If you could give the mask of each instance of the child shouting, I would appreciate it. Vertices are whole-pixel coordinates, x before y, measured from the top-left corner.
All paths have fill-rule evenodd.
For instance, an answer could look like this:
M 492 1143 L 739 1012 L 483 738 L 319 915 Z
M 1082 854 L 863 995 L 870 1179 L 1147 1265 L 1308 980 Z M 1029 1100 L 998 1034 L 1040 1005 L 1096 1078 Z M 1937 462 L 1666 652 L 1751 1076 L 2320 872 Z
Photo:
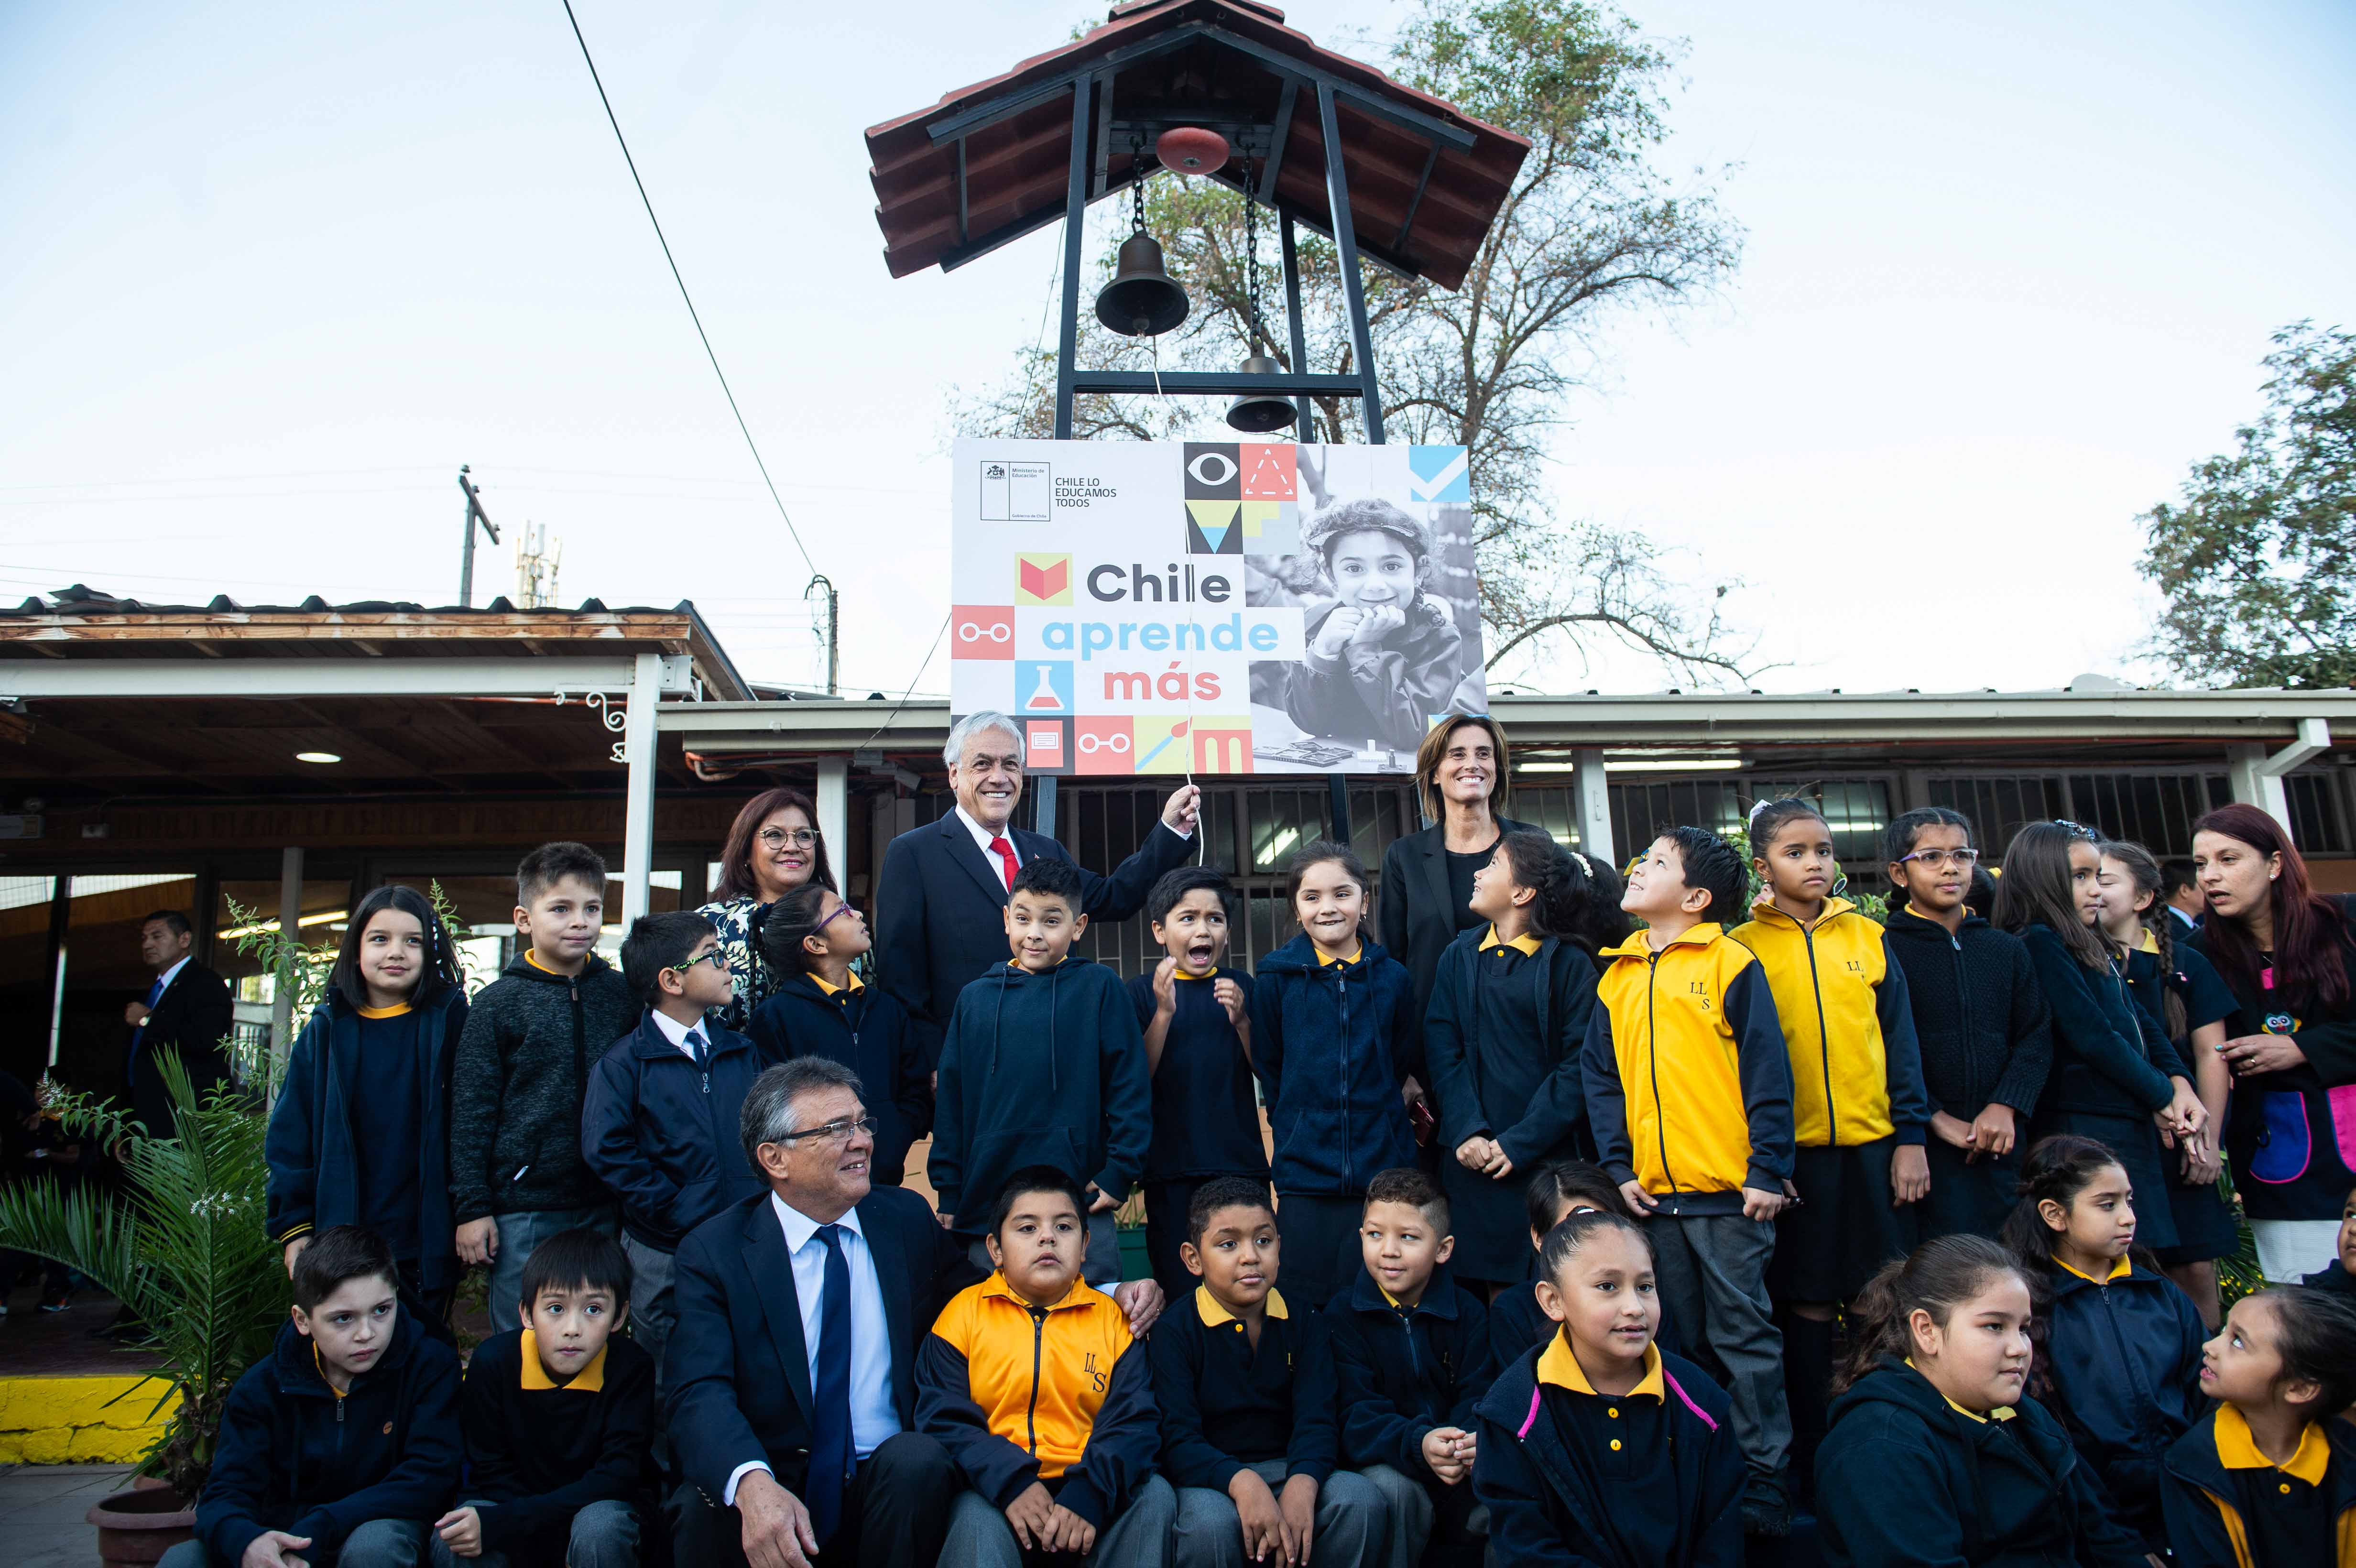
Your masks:
M 1473 1475 L 1476 1496 L 1489 1507 L 1491 1551 L 1500 1568 L 1547 1568 L 1568 1562 L 1622 1568 L 1678 1563 L 1695 1568 L 1740 1568 L 1745 1557 L 1739 1507 L 1747 1468 L 1732 1433 L 1728 1396 L 1697 1367 L 1655 1344 L 1660 1314 L 1651 1247 L 1639 1225 L 1614 1211 L 1592 1211 L 1570 1216 L 1547 1234 L 1536 1290 L 1555 1333 L 1504 1367 L 1479 1409 L 1481 1428 Z
M 1131 976 L 1127 986 L 1139 1017 L 1152 1089 L 1152 1132 L 1143 1182 L 1148 1251 L 1155 1277 L 1173 1305 L 1194 1291 L 1193 1276 L 1180 1256 L 1187 1243 L 1193 1196 L 1202 1183 L 1234 1176 L 1266 1184 L 1269 1169 L 1249 1060 L 1251 977 L 1223 967 L 1228 946 L 1227 899 L 1232 890 L 1221 872 L 1188 866 L 1164 874 L 1149 892 L 1145 908 L 1154 939 L 1166 953 L 1151 975 Z
M 917 1425 L 946 1447 L 969 1484 L 952 1509 L 942 1562 L 1003 1562 L 1018 1550 L 1110 1565 L 1166 1564 L 1176 1502 L 1169 1483 L 1152 1472 L 1160 1440 L 1147 1359 L 1119 1305 L 1081 1280 L 1081 1260 L 1087 1247 L 1086 1200 L 1077 1183 L 1057 1168 L 1033 1165 L 1010 1172 L 987 1217 L 991 1278 L 959 1293 L 943 1310 L 918 1352 L 916 1377 Z
M 1312 1313 L 1295 1314 L 1276 1288 L 1280 1250 L 1265 1183 L 1228 1175 L 1195 1188 L 1182 1255 L 1200 1282 L 1190 1298 L 1174 1298 L 1149 1343 L 1162 1434 L 1162 1467 L 1178 1494 L 1177 1568 L 1215 1568 L 1246 1560 L 1296 1568 L 1373 1564 L 1387 1538 L 1387 1507 L 1373 1484 L 1353 1471 L 1338 1469 L 1332 1350 Z
M 1778 1332 L 1763 1282 L 1794 1164 L 1791 1069 L 1772 994 L 1756 955 L 1726 935 L 1720 923 L 1740 913 L 1746 872 L 1731 844 L 1699 827 L 1678 827 L 1656 838 L 1630 874 L 1622 906 L 1646 928 L 1604 955 L 1615 961 L 1601 980 L 1581 1060 L 1590 1114 L 1602 1161 L 1636 1212 L 1649 1217 L 1663 1299 L 1697 1355 L 1723 1369 L 1737 1432 L 1751 1470 L 1742 1509 L 1748 1532 L 1770 1536 L 1789 1533 L 1789 1501 L 1783 1479 L 1792 1439 Z

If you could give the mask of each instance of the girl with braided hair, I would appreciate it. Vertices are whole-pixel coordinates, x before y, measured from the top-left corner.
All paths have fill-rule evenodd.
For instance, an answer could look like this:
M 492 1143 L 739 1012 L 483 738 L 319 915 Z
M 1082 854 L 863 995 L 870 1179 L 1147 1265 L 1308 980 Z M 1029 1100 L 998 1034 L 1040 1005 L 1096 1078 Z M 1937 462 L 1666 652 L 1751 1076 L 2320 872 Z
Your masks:
M 2198 1305 L 2204 1324 L 2213 1331 L 2222 1320 L 2214 1259 L 2233 1252 L 2238 1240 L 2233 1216 L 2218 1189 L 2222 1165 L 2220 1141 L 2226 1120 L 2231 1075 L 2218 1051 L 2235 1006 L 2233 994 L 2203 955 L 2177 942 L 2177 922 L 2165 911 L 2161 866 L 2143 845 L 2109 839 L 2101 844 L 2102 927 L 2124 963 L 2129 992 L 2138 1005 L 2159 1022 L 2190 1068 L 2210 1119 L 2199 1132 L 2178 1140 L 2176 1169 L 2164 1192 L 2178 1232 L 2176 1243 L 2156 1250 L 2159 1264 Z M 2151 1193 L 2146 1201 L 2161 1202 L 2162 1194 Z
M 1452 1208 L 1459 1281 L 1490 1296 L 1529 1276 L 1531 1266 L 1522 1188 L 1543 1160 L 1592 1157 L 1580 1069 L 1580 1051 L 1597 992 L 1593 866 L 1562 849 L 1543 831 L 1508 832 L 1474 881 L 1470 906 L 1484 923 L 1459 936 L 1442 955 L 1425 1022 L 1425 1047 L 1443 1154 L 1440 1180 Z

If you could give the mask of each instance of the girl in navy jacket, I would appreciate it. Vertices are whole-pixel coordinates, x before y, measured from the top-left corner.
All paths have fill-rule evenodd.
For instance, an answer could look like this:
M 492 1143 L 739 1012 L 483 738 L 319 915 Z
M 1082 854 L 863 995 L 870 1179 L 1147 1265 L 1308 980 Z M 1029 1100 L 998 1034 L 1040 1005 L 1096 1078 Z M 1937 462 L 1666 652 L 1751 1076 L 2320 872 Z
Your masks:
M 2338 1417 L 2356 1400 L 2356 1304 L 2310 1288 L 2286 1286 L 2246 1296 L 2234 1304 L 2221 1331 L 2204 1348 L 2201 1389 L 2220 1403 L 2169 1450 L 2162 1495 L 2168 1537 L 2178 1563 L 2190 1568 L 2348 1568 L 2356 1563 L 2356 1431 Z
M 1477 1498 L 1490 1509 L 1490 1546 L 1500 1568 L 1556 1568 L 1571 1563 L 1604 1568 L 1737 1568 L 1745 1561 L 1740 1508 L 1747 1467 L 1730 1425 L 1731 1402 L 1698 1368 L 1653 1343 L 1660 1315 L 1650 1245 L 1637 1224 L 1614 1212 L 1593 1211 L 1574 1215 L 1549 1232 L 1539 1262 L 1538 1298 L 1556 1331 L 1505 1366 L 1476 1410 L 1480 1424 L 1472 1477 Z
M 2163 1549 L 2158 1481 L 2163 1456 L 2200 1415 L 2201 1346 L 2206 1332 L 2191 1299 L 2135 1246 L 2139 1203 L 2166 1210 L 2165 1195 L 2136 1193 L 2111 1149 L 2091 1139 L 2063 1135 L 2034 1145 L 2024 1166 L 2022 1199 L 2004 1229 L 2005 1244 L 2051 1292 L 2035 1391 L 2061 1417 L 2075 1445 L 2106 1488 L 2116 1517 L 2155 1552 Z
M 1489 923 L 1461 933 L 1442 954 L 1424 1023 L 1423 1041 L 1438 1116 L 1441 1184 L 1450 1200 L 1457 1245 L 1453 1258 L 1459 1283 L 1490 1296 L 1528 1276 L 1530 1265 L 1521 1189 L 1540 1161 L 1591 1155 L 1580 1071 L 1580 1050 L 1597 992 L 1593 953 L 1573 936 L 1588 902 L 1589 877 L 1544 831 L 1507 833 L 1474 880 L 1470 908 Z
M 2053 1061 L 2033 1124 L 2036 1136 L 2069 1132 L 2107 1144 L 2146 1200 L 2139 1240 L 2155 1250 L 2174 1246 L 2179 1237 L 2163 1194 L 2178 1163 L 2172 1141 L 2197 1134 L 2207 1124 L 2207 1111 L 2162 1027 L 2131 999 L 2123 965 L 2097 927 L 2102 911 L 2099 840 L 2090 830 L 2068 822 L 2029 824 L 2017 835 L 2006 854 L 1993 923 L 2022 938 L 2053 1016 Z
M 1412 976 L 1362 933 L 1369 887 L 1363 864 L 1348 848 L 1321 839 L 1301 848 L 1289 866 L 1288 899 L 1303 933 L 1258 961 L 1251 1005 L 1252 1056 L 1273 1131 L 1272 1181 L 1280 1200 L 1278 1217 L 1287 1274 L 1304 1301 L 1331 1301 L 1359 1266 L 1355 1236 L 1367 1184 L 1377 1171 L 1414 1163 L 1414 1147 L 1401 1084 L 1418 1064 L 1406 1059 L 1415 1039 Z
M 754 1013 L 748 1032 L 768 1065 L 814 1054 L 840 1061 L 859 1074 L 876 1128 L 871 1178 L 877 1184 L 900 1185 L 909 1148 L 932 1128 L 933 1093 L 920 1042 L 901 1003 L 882 987 L 865 985 L 851 965 L 873 946 L 864 915 L 830 889 L 812 881 L 782 896 L 757 920 L 755 933 L 773 989 Z
M 293 1046 L 265 1138 L 268 1234 L 282 1246 L 288 1272 L 314 1233 L 349 1223 L 374 1230 L 391 1245 L 403 1290 L 424 1331 L 447 1339 L 448 1307 L 460 1273 L 455 1253 L 448 1165 L 451 1061 L 467 1014 L 467 997 L 449 933 L 424 895 L 407 886 L 386 886 L 366 895 L 348 923 L 327 992 Z
M 2143 1546 L 2109 1517 L 2098 1485 L 2058 1422 L 2023 1391 L 2032 1355 L 2030 1284 L 2013 1257 L 1991 1239 L 1958 1233 L 1927 1242 L 1908 1259 L 1888 1264 L 1850 1307 L 1854 1348 L 1837 1382 L 1829 1431 L 1817 1458 L 1817 1505 L 1824 1562 L 1831 1568 L 2148 1568 Z

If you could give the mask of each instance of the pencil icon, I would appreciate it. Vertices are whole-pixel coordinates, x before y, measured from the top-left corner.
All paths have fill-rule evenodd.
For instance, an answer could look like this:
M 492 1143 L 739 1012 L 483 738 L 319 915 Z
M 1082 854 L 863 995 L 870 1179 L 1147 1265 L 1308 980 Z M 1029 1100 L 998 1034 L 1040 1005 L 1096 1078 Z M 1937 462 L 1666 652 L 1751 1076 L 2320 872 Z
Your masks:
M 1192 720 L 1181 720 L 1173 726 L 1169 734 L 1157 743 L 1141 758 L 1136 765 L 1137 771 L 1141 772 L 1173 743 L 1188 732 Z

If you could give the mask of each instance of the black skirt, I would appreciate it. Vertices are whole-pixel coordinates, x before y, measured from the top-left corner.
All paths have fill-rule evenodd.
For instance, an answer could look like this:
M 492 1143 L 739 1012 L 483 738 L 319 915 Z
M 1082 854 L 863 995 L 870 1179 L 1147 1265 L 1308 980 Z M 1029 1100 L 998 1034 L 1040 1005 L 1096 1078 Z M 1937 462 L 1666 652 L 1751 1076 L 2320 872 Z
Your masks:
M 1859 1146 L 1803 1147 L 1797 1148 L 1794 1181 L 1802 1199 L 1778 1217 L 1776 1241 L 1767 1275 L 1768 1292 L 1776 1302 L 1822 1303 L 1852 1300 L 1887 1260 L 1906 1255 L 1915 1244 L 1917 1218 L 1912 1206 L 1892 1206 L 1890 1171 L 1897 1140 L 1893 1136 Z
M 2168 1194 L 2178 1239 L 2174 1244 L 2155 1249 L 2163 1266 L 2174 1266 L 2213 1260 L 2234 1253 L 2238 1244 L 2238 1228 L 2233 1214 L 2218 1184 L 2188 1185 L 2179 1177 L 2169 1183 Z
M 1931 1192 L 1915 1206 L 1919 1243 L 1951 1234 L 1976 1234 L 1994 1240 L 2018 1201 L 2023 1140 L 2017 1137 L 2013 1152 L 2000 1158 L 1983 1157 L 1967 1163 L 1965 1152 L 1933 1135 L 1927 1136 L 1925 1145 L 1931 1178 Z

